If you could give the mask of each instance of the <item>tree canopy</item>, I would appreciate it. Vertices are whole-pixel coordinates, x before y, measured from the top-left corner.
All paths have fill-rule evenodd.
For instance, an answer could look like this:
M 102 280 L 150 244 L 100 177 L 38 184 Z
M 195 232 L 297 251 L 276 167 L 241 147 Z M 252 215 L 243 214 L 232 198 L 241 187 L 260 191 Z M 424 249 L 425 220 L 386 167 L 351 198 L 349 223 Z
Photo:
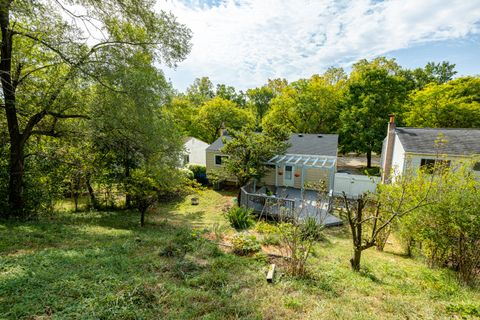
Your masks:
M 458 128 L 476 128 L 480 127 L 480 78 L 476 77 L 463 77 L 444 83 L 440 84 L 433 82 L 425 86 L 422 90 L 418 90 L 412 93 L 408 104 L 406 104 L 404 117 L 406 126 L 421 127 Z
M 67 134 L 62 129 L 62 123 L 77 119 L 90 117 L 81 98 L 93 83 L 98 83 L 105 87 L 109 87 L 105 78 L 116 65 L 121 65 L 138 51 L 151 55 L 154 62 L 173 65 L 185 58 L 190 49 L 190 30 L 176 21 L 174 16 L 165 12 L 156 13 L 153 9 L 154 2 L 148 1 L 85 1 L 75 1 L 76 7 L 72 7 L 71 1 L 1 1 L 0 6 L 0 27 L 2 36 L 1 49 L 0 76 L 2 88 L 2 103 L 8 128 L 9 146 L 9 210 L 5 210 L 5 214 L 20 216 L 24 215 L 25 203 L 24 194 L 25 152 L 32 136 L 44 136 L 59 137 Z
M 343 95 L 343 81 L 334 83 L 325 77 L 316 75 L 309 79 L 296 81 L 284 87 L 279 95 L 274 98 L 270 101 L 270 110 L 263 119 L 263 125 L 266 126 L 273 124 L 281 125 L 294 132 L 311 133 L 329 133 L 336 132 L 338 112 L 342 103 Z
M 367 166 L 371 167 L 371 158 L 372 152 L 380 153 L 383 139 L 386 135 L 387 118 L 389 114 L 400 112 L 408 94 L 407 83 L 400 73 L 400 67 L 395 61 L 384 58 L 377 58 L 372 61 L 362 60 L 354 65 L 348 83 L 346 98 L 346 108 L 340 113 L 340 127 L 341 151 L 346 152 L 362 152 L 367 154 Z

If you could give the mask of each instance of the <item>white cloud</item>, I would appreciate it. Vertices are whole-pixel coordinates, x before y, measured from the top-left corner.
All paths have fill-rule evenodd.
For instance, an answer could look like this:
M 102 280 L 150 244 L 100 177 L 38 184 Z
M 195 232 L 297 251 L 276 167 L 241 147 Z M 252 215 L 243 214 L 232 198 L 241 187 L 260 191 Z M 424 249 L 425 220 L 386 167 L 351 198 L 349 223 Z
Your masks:
M 176 86 L 182 89 L 196 77 L 209 76 L 214 83 L 225 83 L 243 89 L 264 84 L 268 78 L 280 77 L 294 80 L 321 72 L 332 65 L 347 66 L 361 58 L 369 58 L 419 43 L 465 37 L 480 32 L 480 0 L 459 0 L 455 1 L 427 0 L 372 1 L 364 0 L 337 1 L 331 0 L 297 0 L 293 1 L 253 0 L 227 0 L 216 6 L 186 4 L 170 0 L 157 3 L 162 10 L 170 11 L 193 31 L 192 51 L 186 60 L 180 63 L 176 71 L 166 71 Z

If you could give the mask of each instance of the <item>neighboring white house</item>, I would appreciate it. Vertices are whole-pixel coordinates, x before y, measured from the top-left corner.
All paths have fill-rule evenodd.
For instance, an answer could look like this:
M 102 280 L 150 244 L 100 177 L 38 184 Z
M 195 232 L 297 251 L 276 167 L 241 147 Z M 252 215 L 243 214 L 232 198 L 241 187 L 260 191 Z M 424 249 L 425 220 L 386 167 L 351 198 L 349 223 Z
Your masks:
M 450 165 L 463 160 L 476 160 L 480 155 L 480 129 L 442 128 L 420 128 L 396 127 L 393 115 L 390 120 L 388 132 L 387 136 L 384 141 L 381 160 L 382 176 L 382 181 L 386 182 L 395 180 L 395 176 L 405 174 L 407 170 L 414 171 L 423 166 L 433 166 L 437 160 Z M 473 170 L 480 172 L 480 163 L 475 163 Z
M 182 160 L 183 165 L 192 164 L 201 165 L 206 166 L 206 150 L 209 146 L 209 144 L 203 141 L 193 137 L 186 137 L 184 144 L 185 152 L 184 156 Z

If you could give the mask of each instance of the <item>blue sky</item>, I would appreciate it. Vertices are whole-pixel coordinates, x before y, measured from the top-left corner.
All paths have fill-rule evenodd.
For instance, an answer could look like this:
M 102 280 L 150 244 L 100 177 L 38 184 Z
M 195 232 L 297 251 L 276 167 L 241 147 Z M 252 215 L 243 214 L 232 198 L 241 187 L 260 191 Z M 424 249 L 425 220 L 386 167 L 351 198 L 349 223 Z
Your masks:
M 159 8 L 177 16 L 179 22 L 186 24 L 193 32 L 192 51 L 186 60 L 180 63 L 176 69 L 164 69 L 167 76 L 178 90 L 183 91 L 196 77 L 207 76 L 215 83 L 224 83 L 243 90 L 264 84 L 268 78 L 280 77 L 292 81 L 325 71 L 330 66 L 344 67 L 347 71 L 355 61 L 364 58 L 370 59 L 382 55 L 394 58 L 403 66 L 411 68 L 423 66 L 430 61 L 440 62 L 446 60 L 456 64 L 459 75 L 469 75 L 480 74 L 480 0 L 398 0 L 393 1 L 365 0 L 188 0 L 181 1 L 158 1 Z

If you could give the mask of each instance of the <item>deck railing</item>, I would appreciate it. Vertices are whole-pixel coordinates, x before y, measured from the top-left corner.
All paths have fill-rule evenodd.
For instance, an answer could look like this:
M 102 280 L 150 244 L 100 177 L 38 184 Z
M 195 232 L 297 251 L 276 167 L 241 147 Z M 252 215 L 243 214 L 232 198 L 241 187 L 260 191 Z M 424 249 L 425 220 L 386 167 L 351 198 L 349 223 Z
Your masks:
M 293 213 L 295 209 L 295 199 L 290 199 L 282 197 L 264 195 L 264 194 L 253 193 L 253 189 L 251 184 L 247 184 L 246 186 L 241 187 L 241 198 L 240 205 L 244 207 L 253 209 L 255 213 L 274 214 L 279 214 L 281 210 L 287 213 Z

